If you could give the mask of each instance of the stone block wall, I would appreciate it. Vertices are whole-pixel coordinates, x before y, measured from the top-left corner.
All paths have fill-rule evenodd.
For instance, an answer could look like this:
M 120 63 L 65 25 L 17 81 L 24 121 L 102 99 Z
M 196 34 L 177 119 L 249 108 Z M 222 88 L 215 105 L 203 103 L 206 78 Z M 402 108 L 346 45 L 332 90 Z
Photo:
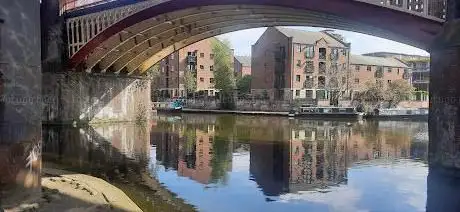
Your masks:
M 44 123 L 53 124 L 78 124 L 108 122 L 127 122 L 150 118 L 149 116 L 151 108 L 150 93 L 150 81 L 146 79 L 113 76 L 93 75 L 82 73 L 43 73 L 43 98 L 49 100 L 44 102 L 42 118 Z

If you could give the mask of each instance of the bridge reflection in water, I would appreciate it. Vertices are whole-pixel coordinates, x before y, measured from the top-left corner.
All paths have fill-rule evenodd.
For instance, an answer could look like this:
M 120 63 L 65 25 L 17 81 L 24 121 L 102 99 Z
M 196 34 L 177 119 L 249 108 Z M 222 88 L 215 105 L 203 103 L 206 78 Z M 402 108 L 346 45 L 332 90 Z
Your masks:
M 203 211 L 250 211 L 254 210 L 275 211 L 285 210 L 302 211 L 309 209 L 316 211 L 326 211 L 330 208 L 343 211 L 367 210 L 416 211 L 425 209 L 428 168 L 426 164 L 428 139 L 426 122 L 377 122 L 351 123 L 328 121 L 291 120 L 283 117 L 249 117 L 245 116 L 183 115 L 178 117 L 161 116 L 150 126 L 143 127 L 126 125 L 80 128 L 49 128 L 44 130 L 44 143 L 43 154 L 44 166 L 59 166 L 101 177 L 119 186 L 139 204 L 148 205 L 161 205 L 166 196 L 172 196 L 170 192 L 156 192 L 157 186 L 148 192 L 140 185 L 147 179 L 142 175 L 149 175 L 181 198 Z M 187 204 L 176 202 L 180 210 L 192 210 Z M 144 207 L 145 212 L 166 208 Z M 122 188 L 128 180 L 130 189 Z M 163 196 L 156 199 L 150 197 L 157 195 Z

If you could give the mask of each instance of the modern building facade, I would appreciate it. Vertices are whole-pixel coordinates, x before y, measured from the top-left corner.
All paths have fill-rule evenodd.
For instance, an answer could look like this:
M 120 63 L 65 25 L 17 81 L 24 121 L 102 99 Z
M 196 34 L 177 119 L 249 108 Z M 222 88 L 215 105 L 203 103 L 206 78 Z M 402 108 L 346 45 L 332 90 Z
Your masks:
M 212 52 L 212 42 L 221 42 L 215 38 L 209 38 L 190 45 L 171 54 L 163 59 L 159 64 L 159 69 L 160 73 L 152 83 L 152 89 L 155 96 L 166 97 L 183 97 L 187 95 L 184 77 L 186 71 L 191 71 L 193 74 L 196 81 L 196 92 L 209 96 L 214 96 L 216 92 L 214 74 L 214 56 Z M 232 55 L 232 63 L 234 59 Z
M 365 89 L 367 82 L 374 82 L 378 80 L 382 81 L 387 84 L 393 81 L 403 79 L 409 82 L 411 80 L 409 67 L 402 62 L 396 59 L 391 57 L 387 58 L 383 57 L 377 57 L 358 55 L 350 55 L 350 64 L 352 72 L 351 76 L 353 77 L 352 84 L 352 90 L 358 92 Z
M 234 66 L 235 76 L 237 77 L 241 77 L 249 75 L 251 75 L 251 57 L 249 56 L 235 56 L 234 59 Z
M 311 32 L 287 28 L 277 27 L 269 27 L 252 47 L 252 93 L 269 99 L 282 100 L 303 99 L 316 101 L 321 100 L 327 100 L 329 95 L 340 90 L 345 91 L 342 87 L 348 81 L 347 74 L 349 71 L 349 58 L 350 44 L 345 42 L 342 36 L 335 34 L 331 31 Z

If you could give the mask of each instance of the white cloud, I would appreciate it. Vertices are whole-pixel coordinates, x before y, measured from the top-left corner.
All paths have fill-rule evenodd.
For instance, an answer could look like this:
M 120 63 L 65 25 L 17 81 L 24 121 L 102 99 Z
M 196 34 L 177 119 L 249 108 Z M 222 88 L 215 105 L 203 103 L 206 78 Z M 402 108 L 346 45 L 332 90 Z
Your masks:
M 298 193 L 290 193 L 279 196 L 282 202 L 289 202 L 301 200 L 302 201 L 306 201 L 318 203 L 328 205 L 329 211 L 352 212 L 363 212 L 367 210 L 359 210 L 356 206 L 361 197 L 361 193 L 360 191 L 349 186 L 343 186 L 339 187 L 332 187 L 327 190 L 327 192 L 309 191 L 302 191 Z

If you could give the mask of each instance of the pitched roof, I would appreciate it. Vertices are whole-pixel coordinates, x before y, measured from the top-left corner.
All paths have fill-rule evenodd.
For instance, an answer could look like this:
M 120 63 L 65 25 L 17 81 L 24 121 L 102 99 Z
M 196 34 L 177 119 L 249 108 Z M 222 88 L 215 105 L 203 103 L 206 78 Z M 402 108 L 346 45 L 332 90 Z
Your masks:
M 288 37 L 292 37 L 294 43 L 309 44 L 314 44 L 321 39 L 324 39 L 328 44 L 328 46 L 333 47 L 345 48 L 346 46 L 342 43 L 336 39 L 329 35 L 323 32 L 318 32 L 306 31 L 288 28 L 280 27 L 275 27 L 277 30 L 283 34 Z
M 407 65 L 406 65 L 400 61 L 394 58 L 374 57 L 370 56 L 356 55 L 351 55 L 350 58 L 350 64 L 368 65 L 379 66 L 394 67 L 398 67 L 407 68 Z
M 236 58 L 243 66 L 247 67 L 251 67 L 251 57 L 249 56 L 235 56 L 235 60 Z

